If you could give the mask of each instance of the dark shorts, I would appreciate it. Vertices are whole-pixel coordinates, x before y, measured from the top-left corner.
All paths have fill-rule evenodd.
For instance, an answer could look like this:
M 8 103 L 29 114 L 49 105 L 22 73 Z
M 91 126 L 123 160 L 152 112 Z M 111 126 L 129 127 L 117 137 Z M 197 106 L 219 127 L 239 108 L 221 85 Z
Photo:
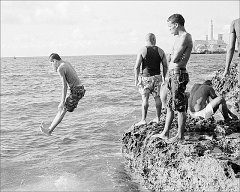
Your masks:
M 81 86 L 77 86 L 70 89 L 70 94 L 67 98 L 65 103 L 65 107 L 69 112 L 73 112 L 73 111 L 77 106 L 79 101 L 84 95 L 86 90 L 85 90 L 83 85 Z
M 176 73 L 178 74 L 169 73 L 168 91 L 167 96 L 167 107 L 171 108 L 174 111 L 185 112 L 187 111 L 188 99 L 187 95 L 185 94 L 186 86 L 189 81 L 189 77 L 188 73 Z

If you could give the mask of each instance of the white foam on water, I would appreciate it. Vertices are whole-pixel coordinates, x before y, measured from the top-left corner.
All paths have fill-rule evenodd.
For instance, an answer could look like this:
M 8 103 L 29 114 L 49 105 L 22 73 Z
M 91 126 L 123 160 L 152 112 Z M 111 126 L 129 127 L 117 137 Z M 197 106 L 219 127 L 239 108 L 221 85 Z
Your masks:
M 94 190 L 90 184 L 86 181 L 81 180 L 77 175 L 70 173 L 65 173 L 59 176 L 41 176 L 39 181 L 36 181 L 36 183 L 26 184 L 23 183 L 20 187 L 14 190 L 10 190 L 13 191 L 33 191 L 31 192 L 38 191 L 76 191 L 83 192 L 90 191 L 94 191 Z
M 77 176 L 73 174 L 67 174 L 60 176 L 56 181 L 55 179 L 54 185 L 58 190 L 69 191 L 73 191 L 78 190 L 83 187 L 79 181 Z M 85 188 L 84 190 L 86 190 Z

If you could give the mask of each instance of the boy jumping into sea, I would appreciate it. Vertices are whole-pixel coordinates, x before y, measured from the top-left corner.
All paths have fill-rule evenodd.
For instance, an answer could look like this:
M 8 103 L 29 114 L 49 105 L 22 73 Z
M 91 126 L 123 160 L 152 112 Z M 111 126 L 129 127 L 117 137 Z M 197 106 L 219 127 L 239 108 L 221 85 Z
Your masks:
M 58 72 L 61 78 L 63 86 L 62 91 L 62 98 L 60 103 L 58 106 L 58 112 L 56 116 L 52 122 L 49 128 L 45 128 L 42 121 L 40 128 L 43 133 L 47 135 L 51 135 L 53 131 L 62 120 L 67 111 L 72 112 L 77 106 L 79 101 L 84 95 L 86 90 L 85 90 L 83 85 L 82 85 L 80 80 L 77 74 L 72 65 L 68 62 L 62 60 L 58 54 L 54 53 L 53 53 L 49 56 L 49 60 L 53 67 L 54 71 Z M 70 94 L 66 99 L 67 91 L 67 85 L 69 86 L 70 90 Z

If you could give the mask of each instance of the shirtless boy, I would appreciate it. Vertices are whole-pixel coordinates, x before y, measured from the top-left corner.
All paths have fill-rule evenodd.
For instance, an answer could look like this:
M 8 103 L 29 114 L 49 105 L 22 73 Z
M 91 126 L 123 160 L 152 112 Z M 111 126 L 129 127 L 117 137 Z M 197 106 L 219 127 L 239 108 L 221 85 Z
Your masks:
M 237 20 L 232 21 L 230 29 L 229 44 L 229 48 L 227 49 L 226 60 L 225 69 L 223 75 L 224 78 L 228 73 L 229 75 L 229 69 L 235 50 L 236 39 L 238 42 L 238 57 L 240 57 L 240 18 L 236 19 Z
M 213 88 L 212 89 L 212 84 L 210 80 L 206 80 L 203 84 L 194 84 L 191 90 L 189 100 L 189 105 L 190 115 L 194 118 L 196 118 L 200 117 L 206 119 L 210 118 L 216 112 L 218 108 L 219 109 L 223 116 L 225 121 L 227 121 L 231 120 L 230 117 L 237 120 L 237 116 L 232 113 L 227 107 L 226 102 L 223 96 L 217 96 Z M 209 98 L 213 99 L 210 102 Z
M 192 38 L 190 34 L 186 32 L 184 25 L 185 21 L 182 15 L 178 14 L 174 14 L 168 18 L 168 26 L 171 33 L 176 37 L 175 42 L 173 46 L 172 52 L 169 58 L 168 74 L 169 78 L 168 77 L 167 102 L 167 111 L 166 120 L 163 132 L 159 134 L 154 135 L 154 137 L 159 137 L 163 139 L 169 139 L 169 130 L 171 126 L 174 116 L 174 111 L 177 111 L 178 115 L 178 131 L 177 135 L 170 139 L 168 142 L 175 142 L 179 140 L 184 140 L 184 132 L 186 120 L 187 102 L 187 97 L 185 93 L 187 83 L 189 82 L 189 76 L 186 67 L 188 61 L 190 57 L 193 45 Z
M 47 135 L 51 135 L 53 131 L 62 120 L 67 111 L 72 112 L 77 106 L 80 99 L 84 96 L 85 92 L 84 86 L 82 85 L 80 80 L 76 72 L 70 63 L 62 60 L 58 54 L 54 53 L 53 53 L 49 56 L 49 60 L 55 72 L 58 72 L 62 81 L 62 86 L 63 84 L 62 90 L 62 94 L 60 103 L 58 106 L 58 112 L 56 116 L 51 124 L 49 128 L 45 128 L 42 122 L 40 128 L 43 133 Z M 66 99 L 67 92 L 68 85 L 70 89 L 70 94 Z

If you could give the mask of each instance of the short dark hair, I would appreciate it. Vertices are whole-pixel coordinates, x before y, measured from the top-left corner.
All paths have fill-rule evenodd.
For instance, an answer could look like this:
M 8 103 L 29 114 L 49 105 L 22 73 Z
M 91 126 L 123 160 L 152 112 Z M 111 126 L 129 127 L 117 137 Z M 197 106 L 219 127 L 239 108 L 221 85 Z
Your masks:
M 177 23 L 181 25 L 182 26 L 184 26 L 185 20 L 181 14 L 175 14 L 171 15 L 168 19 L 167 22 L 171 21 L 173 23 Z
M 50 61 L 51 60 L 55 59 L 59 61 L 61 60 L 61 57 L 56 53 L 52 53 L 49 57 Z

